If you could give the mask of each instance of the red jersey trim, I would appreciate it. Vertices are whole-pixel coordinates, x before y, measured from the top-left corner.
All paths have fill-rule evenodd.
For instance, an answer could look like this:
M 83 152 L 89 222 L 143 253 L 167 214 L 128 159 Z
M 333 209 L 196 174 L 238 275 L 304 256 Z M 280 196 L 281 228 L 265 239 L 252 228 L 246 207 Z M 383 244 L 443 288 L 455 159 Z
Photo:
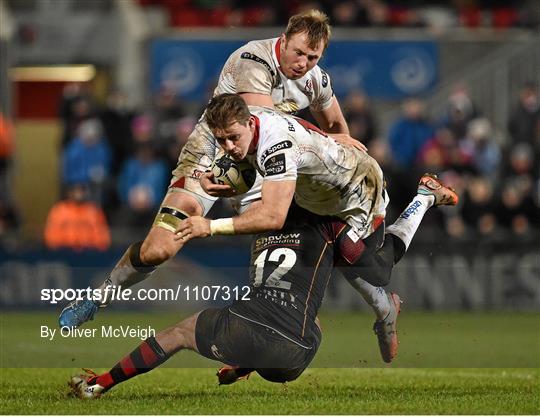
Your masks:
M 255 128 L 252 141 L 251 142 L 249 146 L 248 153 L 249 154 L 254 154 L 256 151 L 259 139 L 260 133 L 260 121 L 258 117 L 254 115 L 251 116 L 254 118 L 255 124 Z

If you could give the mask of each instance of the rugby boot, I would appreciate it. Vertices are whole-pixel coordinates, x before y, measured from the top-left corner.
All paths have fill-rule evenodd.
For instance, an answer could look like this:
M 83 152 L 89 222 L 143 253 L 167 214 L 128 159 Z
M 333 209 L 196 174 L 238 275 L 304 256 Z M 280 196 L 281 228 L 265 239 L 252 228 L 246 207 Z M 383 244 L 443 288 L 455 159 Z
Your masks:
M 218 378 L 219 385 L 228 385 L 236 382 L 242 379 L 248 379 L 253 369 L 236 367 L 236 366 L 225 365 L 219 369 L 216 375 Z
M 103 386 L 99 385 L 96 381 L 98 377 L 96 373 L 89 369 L 83 368 L 84 374 L 74 375 L 68 382 L 72 395 L 76 396 L 82 399 L 95 399 L 100 397 L 106 390 Z
M 99 307 L 94 301 L 87 299 L 82 300 L 75 300 L 68 304 L 61 312 L 59 318 L 59 323 L 60 327 L 76 328 L 88 321 L 94 319 L 94 316 L 97 312 Z
M 396 329 L 397 323 L 397 318 L 400 311 L 402 302 L 399 296 L 394 293 L 387 294 L 391 306 L 390 311 L 384 319 L 375 321 L 373 329 L 378 339 L 378 342 L 381 355 L 384 362 L 389 363 L 397 356 L 398 347 L 399 343 Z
M 426 173 L 421 178 L 418 185 L 418 194 L 423 195 L 430 195 L 434 196 L 434 206 L 449 205 L 457 205 L 459 199 L 457 193 L 451 188 L 445 186 L 435 174 Z

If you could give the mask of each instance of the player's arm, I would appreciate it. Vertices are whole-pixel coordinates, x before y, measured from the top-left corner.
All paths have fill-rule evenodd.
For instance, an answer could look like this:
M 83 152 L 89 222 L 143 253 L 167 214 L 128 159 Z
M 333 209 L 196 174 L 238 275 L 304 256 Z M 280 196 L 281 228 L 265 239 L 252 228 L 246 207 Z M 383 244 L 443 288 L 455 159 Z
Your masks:
M 269 94 L 255 93 L 240 93 L 240 95 L 248 105 L 251 105 L 265 107 L 274 108 L 274 104 L 270 95 Z
M 313 116 L 322 130 L 330 134 L 337 133 L 349 134 L 349 131 L 347 123 L 344 117 L 336 97 L 334 96 L 329 106 L 322 110 L 317 111 L 311 108 L 311 112 Z
M 240 215 L 230 218 L 211 220 L 198 216 L 194 216 L 183 220 L 176 233 L 175 240 L 182 240 L 186 241 L 198 237 L 205 237 L 213 235 L 254 234 L 274 230 L 278 230 L 282 228 L 285 222 L 292 200 L 296 186 L 296 180 L 285 180 L 281 181 L 264 181 L 262 187 L 262 193 L 261 202 L 254 207 L 247 210 Z
M 337 100 L 335 96 L 334 96 L 330 105 L 325 109 L 318 111 L 311 109 L 312 114 L 322 130 L 329 134 L 336 142 L 348 146 L 354 147 L 363 151 L 367 151 L 367 148 L 359 140 L 355 139 L 350 136 L 348 126 Z

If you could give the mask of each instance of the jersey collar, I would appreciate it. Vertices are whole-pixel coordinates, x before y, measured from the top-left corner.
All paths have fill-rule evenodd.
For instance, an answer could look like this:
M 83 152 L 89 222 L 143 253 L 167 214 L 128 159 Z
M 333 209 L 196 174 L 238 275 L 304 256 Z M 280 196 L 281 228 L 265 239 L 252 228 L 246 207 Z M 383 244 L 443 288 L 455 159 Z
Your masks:
M 281 69 L 280 62 L 280 51 L 281 41 L 281 37 L 278 37 L 274 46 L 273 55 L 273 57 L 275 61 L 277 67 L 280 72 L 283 73 Z
M 260 120 L 257 116 L 253 115 L 252 116 L 255 121 L 255 128 L 252 140 L 249 146 L 248 150 L 248 154 L 253 154 L 256 152 L 260 134 Z

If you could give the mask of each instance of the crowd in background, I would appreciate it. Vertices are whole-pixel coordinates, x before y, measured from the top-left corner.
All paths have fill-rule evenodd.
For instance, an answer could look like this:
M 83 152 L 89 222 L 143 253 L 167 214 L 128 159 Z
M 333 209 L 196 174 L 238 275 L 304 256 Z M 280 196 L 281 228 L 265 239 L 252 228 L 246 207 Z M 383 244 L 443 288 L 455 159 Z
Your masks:
M 144 7 L 158 7 L 164 9 L 169 17 L 170 25 L 176 27 L 214 26 L 218 27 L 241 26 L 249 27 L 256 26 L 280 26 L 286 24 L 288 17 L 305 9 L 313 8 L 324 11 L 331 19 L 335 26 L 344 27 L 420 27 L 442 30 L 452 27 L 466 27 L 470 28 L 489 27 L 501 29 L 512 27 L 530 27 L 538 24 L 537 17 L 530 9 L 530 2 L 517 0 L 475 0 L 431 1 L 415 0 L 411 1 L 395 0 L 285 0 L 269 2 L 262 0 L 137 0 Z
M 446 112 L 434 118 L 428 117 L 421 98 L 409 98 L 402 103 L 402 115 L 389 126 L 388 134 L 384 137 L 368 97 L 360 91 L 353 91 L 340 100 L 353 137 L 364 142 L 383 168 L 391 200 L 388 210 L 388 221 L 393 221 L 415 193 L 418 178 L 425 172 L 435 172 L 458 191 L 462 199 L 456 208 L 432 211 L 421 228 L 419 239 L 429 240 L 442 235 L 457 239 L 487 238 L 492 241 L 508 239 L 532 239 L 540 226 L 540 96 L 537 85 L 529 84 L 523 86 L 512 109 L 507 129 L 497 130 L 492 122 L 484 117 L 463 85 L 457 86 L 448 98 Z M 155 96 L 151 108 L 145 111 L 137 111 L 128 107 L 126 97 L 120 92 L 111 92 L 105 104 L 101 107 L 83 84 L 67 84 L 60 106 L 60 116 L 63 122 L 63 134 L 60 150 L 62 199 L 50 211 L 44 234 L 46 245 L 51 248 L 63 247 L 106 249 L 111 241 L 109 225 L 113 226 L 112 232 L 132 230 L 140 239 L 149 227 L 165 192 L 180 152 L 202 111 L 202 105 L 196 114 L 174 92 L 163 90 Z M 211 212 L 215 216 L 231 215 L 231 208 L 224 200 Z M 74 230 L 65 226 L 71 222 Z
M 429 118 L 421 98 L 411 98 L 403 101 L 401 115 L 388 126 L 387 135 L 383 133 L 373 106 L 367 96 L 359 90 L 339 99 L 352 136 L 362 141 L 383 168 L 391 201 L 388 210 L 388 221 L 393 221 L 414 195 L 418 178 L 425 172 L 435 172 L 458 191 L 461 198 L 458 207 L 432 211 L 426 218 L 418 238 L 429 240 L 442 235 L 458 240 L 486 238 L 493 242 L 508 239 L 534 239 L 540 227 L 540 93 L 537 85 L 529 83 L 522 87 L 510 111 L 509 123 L 506 129 L 497 129 L 494 122 L 485 118 L 464 85 L 457 85 L 448 98 L 445 113 Z M 51 208 L 44 231 L 44 241 L 48 248 L 105 249 L 111 245 L 111 235 L 120 234 L 126 239 L 141 238 L 150 226 L 164 194 L 181 150 L 202 112 L 203 103 L 193 112 L 193 103 L 186 103 L 172 91 L 163 90 L 154 97 L 151 107 L 144 111 L 129 108 L 124 93 L 112 91 L 103 105 L 99 105 L 86 84 L 72 83 L 66 85 L 59 109 L 63 130 L 59 152 L 61 193 L 63 197 Z M 0 234 L 9 229 L 15 229 L 21 224 L 12 197 L 8 192 L 12 187 L 9 167 L 13 154 L 13 127 L 7 118 L 0 117 L 0 179 L 6 186 L 0 198 Z M 212 216 L 227 216 L 233 214 L 227 201 L 220 201 L 213 210 Z M 309 111 L 300 115 L 309 119 Z
M 352 92 L 342 100 L 342 105 L 352 136 L 361 139 L 368 147 L 370 154 L 377 159 L 385 174 L 390 200 L 387 217 L 392 222 L 416 192 L 417 180 L 425 172 L 437 173 L 445 182 L 457 190 L 461 198 L 458 207 L 431 211 L 420 228 L 419 239 L 433 240 L 433 236 L 445 235 L 457 240 L 463 240 L 487 238 L 491 241 L 501 241 L 508 238 L 525 240 L 534 239 L 540 225 L 540 97 L 538 86 L 529 82 L 521 88 L 511 111 L 507 128 L 497 129 L 493 121 L 487 119 L 476 105 L 464 85 L 457 85 L 447 99 L 446 112 L 430 118 L 421 99 L 411 98 L 403 101 L 401 115 L 391 123 L 386 137 L 382 136 L 368 98 L 360 92 Z

